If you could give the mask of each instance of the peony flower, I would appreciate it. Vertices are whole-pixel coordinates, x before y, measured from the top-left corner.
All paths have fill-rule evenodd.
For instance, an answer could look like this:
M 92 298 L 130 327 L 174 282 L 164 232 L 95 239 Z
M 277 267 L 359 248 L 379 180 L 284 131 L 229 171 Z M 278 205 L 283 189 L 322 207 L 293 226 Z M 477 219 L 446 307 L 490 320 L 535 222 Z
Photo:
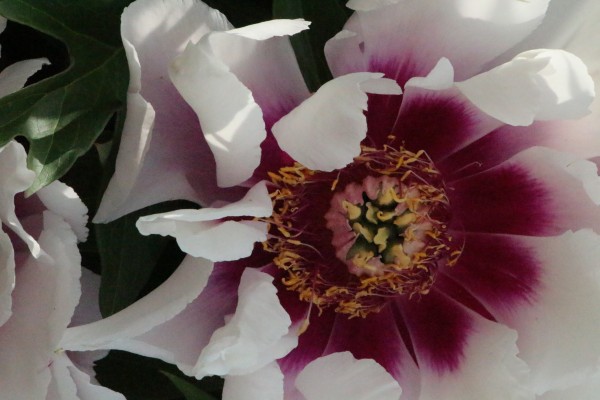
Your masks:
M 70 330 L 67 337 L 73 350 L 117 348 L 167 360 L 191 376 L 224 375 L 224 399 L 458 399 L 555 399 L 563 394 L 593 397 L 600 352 L 600 290 L 598 278 L 599 182 L 594 158 L 599 155 L 593 83 L 598 61 L 589 37 L 597 33 L 598 6 L 586 1 L 473 1 L 350 0 L 347 5 L 356 11 L 342 30 L 324 48 L 334 78 L 312 94 L 306 89 L 287 37 L 307 28 L 305 21 L 276 20 L 234 29 L 219 12 L 192 0 L 137 0 L 123 12 L 122 34 L 131 70 L 127 119 L 115 172 L 95 221 L 106 221 L 153 203 L 171 199 L 188 199 L 205 206 L 144 217 L 137 222 L 141 233 L 171 235 L 190 256 L 161 288 L 124 311 L 89 326 Z M 592 64 L 591 76 L 582 60 L 564 49 L 572 49 Z
M 38 191 L 35 195 L 25 198 L 24 192 L 33 182 L 35 174 L 26 167 L 26 153 L 21 145 L 13 141 L 0 148 L 0 218 L 2 225 L 0 232 L 0 348 L 0 384 L 3 399 L 76 399 L 80 400 L 111 399 L 119 400 L 125 397 L 97 385 L 93 377 L 93 362 L 104 356 L 106 352 L 92 353 L 72 353 L 63 351 L 58 345 L 69 325 L 79 325 L 101 318 L 97 300 L 100 278 L 81 267 L 81 259 L 76 243 L 86 238 L 87 209 L 71 188 L 57 181 Z

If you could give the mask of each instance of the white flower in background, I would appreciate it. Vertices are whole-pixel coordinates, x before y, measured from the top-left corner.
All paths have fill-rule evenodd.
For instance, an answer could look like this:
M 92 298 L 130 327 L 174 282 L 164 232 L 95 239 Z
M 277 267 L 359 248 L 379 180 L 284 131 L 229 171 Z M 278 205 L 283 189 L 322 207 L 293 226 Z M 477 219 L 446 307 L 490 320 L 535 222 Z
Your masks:
M 100 319 L 98 304 L 99 277 L 82 268 L 77 242 L 86 239 L 87 209 L 71 188 L 57 181 L 38 191 L 35 195 L 25 198 L 24 192 L 33 182 L 35 174 L 26 168 L 26 153 L 21 145 L 14 141 L 0 148 L 0 218 L 2 225 L 0 232 L 0 394 L 3 399 L 20 400 L 44 399 L 49 400 L 75 399 L 80 400 L 124 400 L 123 396 L 96 385 L 92 368 L 94 360 L 105 356 L 104 352 L 77 353 L 65 352 L 58 346 L 68 325 L 78 325 Z
M 43 65 L 48 64 L 48 60 L 43 58 L 26 60 L 17 62 L 7 67 L 0 72 L 0 97 L 6 96 L 22 88 L 25 84 L 28 78 L 41 69 Z M 0 15 L 0 33 L 5 30 L 7 20 Z
M 597 103 L 592 103 L 600 58 L 593 38 L 599 34 L 600 7 L 594 2 L 561 0 L 349 1 L 355 12 L 342 31 L 327 43 L 325 51 L 334 79 L 312 94 L 306 89 L 287 37 L 307 28 L 305 21 L 278 20 L 234 30 L 221 14 L 193 0 L 137 0 L 123 14 L 122 34 L 130 66 L 128 112 L 117 168 L 95 220 L 103 222 L 156 202 L 177 198 L 196 201 L 206 207 L 145 217 L 137 223 L 141 232 L 174 236 L 190 257 L 158 291 L 108 319 L 66 332 L 72 350 L 119 348 L 167 360 L 197 378 L 213 374 L 225 376 L 224 400 L 282 399 L 551 400 L 567 395 L 583 400 L 593 400 L 600 350 L 600 292 L 599 277 L 600 189 L 595 160 L 600 156 Z

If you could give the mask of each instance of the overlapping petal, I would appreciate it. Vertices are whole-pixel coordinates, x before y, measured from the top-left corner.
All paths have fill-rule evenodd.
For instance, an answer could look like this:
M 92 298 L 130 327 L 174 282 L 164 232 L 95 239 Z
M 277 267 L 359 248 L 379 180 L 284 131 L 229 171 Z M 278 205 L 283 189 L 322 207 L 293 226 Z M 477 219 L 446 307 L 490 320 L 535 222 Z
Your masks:
M 273 133 L 280 147 L 296 160 L 311 169 L 326 171 L 330 171 L 344 167 L 360 154 L 360 143 L 366 137 L 367 123 L 363 113 L 367 108 L 367 93 L 397 95 L 402 93 L 400 87 L 393 81 L 382 77 L 382 74 L 366 73 L 355 73 L 337 78 L 323 85 L 314 95 L 277 122 L 273 127 Z
M 269 217 L 272 212 L 272 203 L 265 182 L 260 182 L 250 189 L 243 199 L 237 202 L 226 205 L 220 208 L 205 208 L 198 210 L 181 210 L 143 217 L 138 220 L 137 226 L 141 233 L 145 235 L 153 234 L 170 235 L 176 238 L 181 248 L 188 253 L 196 257 L 203 257 L 213 261 L 227 261 L 234 260 L 247 256 L 251 253 L 254 243 L 266 240 L 266 232 L 267 228 L 264 222 L 248 220 L 243 221 L 223 220 L 225 218 L 245 216 L 250 217 Z M 235 246 L 230 245 L 235 242 Z

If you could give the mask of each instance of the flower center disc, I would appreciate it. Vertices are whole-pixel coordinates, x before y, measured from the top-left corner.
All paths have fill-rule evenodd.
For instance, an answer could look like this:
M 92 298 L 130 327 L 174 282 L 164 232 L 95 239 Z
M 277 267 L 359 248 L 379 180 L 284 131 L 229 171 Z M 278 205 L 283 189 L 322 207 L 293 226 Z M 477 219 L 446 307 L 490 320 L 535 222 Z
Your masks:
M 272 262 L 285 273 L 283 283 L 288 289 L 298 292 L 301 300 L 311 302 L 321 310 L 333 306 L 336 312 L 363 317 L 380 310 L 390 298 L 402 295 L 410 296 L 428 294 L 440 266 L 454 264 L 461 253 L 453 248 L 451 236 L 447 232 L 447 223 L 450 217 L 449 203 L 440 174 L 423 150 L 416 153 L 387 146 L 382 150 L 363 147 L 362 152 L 348 167 L 336 172 L 313 171 L 297 163 L 269 175 L 275 189 L 271 193 L 274 211 L 270 220 L 270 237 L 263 245 L 264 249 L 276 254 Z

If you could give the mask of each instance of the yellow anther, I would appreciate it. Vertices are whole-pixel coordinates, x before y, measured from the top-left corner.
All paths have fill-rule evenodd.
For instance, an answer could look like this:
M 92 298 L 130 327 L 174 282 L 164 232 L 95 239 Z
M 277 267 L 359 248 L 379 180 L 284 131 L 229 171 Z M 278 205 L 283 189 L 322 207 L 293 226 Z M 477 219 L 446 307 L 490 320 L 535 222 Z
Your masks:
M 361 208 L 349 202 L 344 200 L 342 203 L 342 207 L 346 210 L 348 219 L 353 220 L 358 219 L 361 215 Z

